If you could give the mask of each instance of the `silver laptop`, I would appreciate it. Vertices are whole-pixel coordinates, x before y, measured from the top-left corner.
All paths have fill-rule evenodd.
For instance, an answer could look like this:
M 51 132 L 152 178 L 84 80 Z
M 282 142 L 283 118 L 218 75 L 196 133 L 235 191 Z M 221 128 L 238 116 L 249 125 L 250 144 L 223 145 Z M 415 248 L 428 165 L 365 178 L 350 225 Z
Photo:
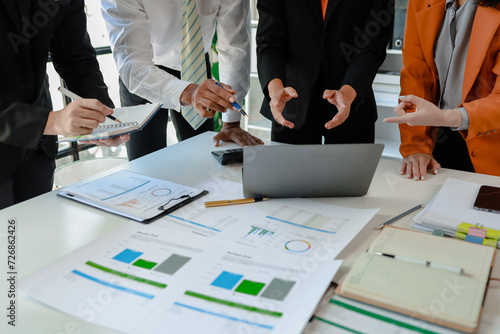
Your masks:
M 243 189 L 245 197 L 268 197 L 272 198 L 287 197 L 335 197 L 362 196 L 366 194 L 369 187 L 384 148 L 384 144 L 331 144 L 327 145 L 283 145 L 261 146 L 248 146 L 243 148 Z

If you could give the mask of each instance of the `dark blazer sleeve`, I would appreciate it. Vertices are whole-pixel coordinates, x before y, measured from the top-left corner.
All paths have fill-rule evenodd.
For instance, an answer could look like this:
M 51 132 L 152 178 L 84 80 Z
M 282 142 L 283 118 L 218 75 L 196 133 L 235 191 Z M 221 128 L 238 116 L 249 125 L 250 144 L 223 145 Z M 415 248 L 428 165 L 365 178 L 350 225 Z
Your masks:
M 58 25 L 51 40 L 51 54 L 55 69 L 58 73 L 65 81 L 69 89 L 73 91 L 80 96 L 86 98 L 95 98 L 104 104 L 110 107 L 114 106 L 112 101 L 109 96 L 97 61 L 95 52 L 86 29 L 86 16 L 84 10 L 84 1 L 75 1 L 75 4 L 70 7 L 68 13 Z
M 26 103 L 13 103 L 5 108 L 1 108 L 0 113 L 0 143 L 33 149 L 37 148 L 42 137 L 43 133 L 50 109 Z
M 279 78 L 285 83 L 286 79 L 287 47 L 287 33 L 285 12 L 283 0 L 262 0 L 257 2 L 257 7 L 259 11 L 259 20 L 256 37 L 257 51 L 257 64 L 260 82 L 266 99 L 270 102 L 269 92 L 267 86 L 272 79 Z
M 47 58 L 50 51 L 55 68 L 60 76 L 65 80 L 69 88 L 82 97 L 96 98 L 112 108 L 113 104 L 109 97 L 95 54 L 86 30 L 86 19 L 83 0 L 72 0 L 60 4 L 58 12 L 35 36 L 25 43 L 20 43 L 17 50 L 8 39 L 9 34 L 19 34 L 14 23 L 16 18 L 6 11 L 0 11 L 0 31 L 5 33 L 0 39 L 0 59 L 2 63 L 0 72 L 4 79 L 0 84 L 0 144 L 35 149 L 40 145 L 48 116 L 52 109 L 47 89 L 44 84 Z M 34 2 L 33 12 L 40 10 Z

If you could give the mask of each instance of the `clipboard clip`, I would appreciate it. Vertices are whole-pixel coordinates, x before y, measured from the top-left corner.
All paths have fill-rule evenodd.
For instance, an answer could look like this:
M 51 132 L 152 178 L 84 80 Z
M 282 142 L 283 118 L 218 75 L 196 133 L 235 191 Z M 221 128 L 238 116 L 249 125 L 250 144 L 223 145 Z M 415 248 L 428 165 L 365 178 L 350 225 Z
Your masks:
M 172 198 L 167 202 L 157 209 L 163 211 L 167 209 L 165 207 L 172 201 L 177 200 L 190 199 L 191 197 L 191 196 L 186 194 L 181 196 L 180 196 L 176 198 Z

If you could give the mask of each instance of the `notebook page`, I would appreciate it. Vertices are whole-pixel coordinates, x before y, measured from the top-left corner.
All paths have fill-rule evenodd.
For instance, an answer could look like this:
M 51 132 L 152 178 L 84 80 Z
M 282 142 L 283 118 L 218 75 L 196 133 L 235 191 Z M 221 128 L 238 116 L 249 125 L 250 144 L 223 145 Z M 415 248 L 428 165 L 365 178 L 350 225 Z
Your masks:
M 484 288 L 484 284 L 470 277 L 457 274 L 444 270 L 393 259 L 369 253 L 363 253 L 358 259 L 341 286 L 341 292 L 349 297 L 348 293 L 358 296 L 361 301 L 376 302 L 389 306 L 396 310 L 404 310 L 412 316 L 419 314 L 425 319 L 431 316 L 443 320 L 469 327 L 475 327 L 480 312 Z
M 465 274 L 469 275 L 484 282 L 487 280 L 494 254 L 494 248 L 489 247 L 449 238 L 445 238 L 403 229 L 391 228 L 385 228 L 372 243 L 369 250 L 370 253 L 380 252 L 395 255 L 405 256 L 410 258 L 438 263 L 458 267 L 463 269 Z
M 148 120 L 151 115 L 161 106 L 158 104 L 146 104 L 140 105 L 127 107 L 123 107 L 114 109 L 113 116 L 119 119 L 123 123 L 129 123 L 133 122 L 137 123 L 138 127 L 142 127 Z
M 77 136 L 60 136 L 58 140 L 59 142 L 70 141 L 78 141 L 105 138 L 116 136 L 132 132 L 142 128 L 162 105 L 158 104 L 145 104 L 136 106 L 118 108 L 114 109 L 113 116 L 121 122 L 121 123 L 108 118 L 96 128 L 90 134 Z

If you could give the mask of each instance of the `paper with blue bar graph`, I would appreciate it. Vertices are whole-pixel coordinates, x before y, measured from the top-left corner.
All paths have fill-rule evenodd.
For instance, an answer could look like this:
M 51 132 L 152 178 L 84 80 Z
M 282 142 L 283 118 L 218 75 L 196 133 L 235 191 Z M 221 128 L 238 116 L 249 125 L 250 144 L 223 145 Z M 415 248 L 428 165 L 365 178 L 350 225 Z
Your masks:
M 148 225 L 130 223 L 72 253 L 21 282 L 21 288 L 40 301 L 69 314 L 126 333 L 157 333 L 160 328 L 172 333 L 301 333 L 340 265 L 340 261 L 334 259 L 376 213 L 378 209 L 356 209 L 333 206 L 302 199 L 272 199 L 266 202 L 211 208 L 205 208 L 202 201 L 196 201 Z M 209 190 L 206 200 L 241 198 L 241 185 L 218 179 L 211 179 L 195 187 Z
M 144 225 L 131 222 L 84 247 L 25 279 L 21 283 L 21 288 L 34 298 L 54 308 L 91 322 L 127 333 L 272 333 L 299 333 L 308 321 L 322 296 L 340 265 L 341 261 L 310 258 L 307 262 L 302 258 L 281 255 L 237 245 L 228 241 L 191 235 L 152 225 Z

